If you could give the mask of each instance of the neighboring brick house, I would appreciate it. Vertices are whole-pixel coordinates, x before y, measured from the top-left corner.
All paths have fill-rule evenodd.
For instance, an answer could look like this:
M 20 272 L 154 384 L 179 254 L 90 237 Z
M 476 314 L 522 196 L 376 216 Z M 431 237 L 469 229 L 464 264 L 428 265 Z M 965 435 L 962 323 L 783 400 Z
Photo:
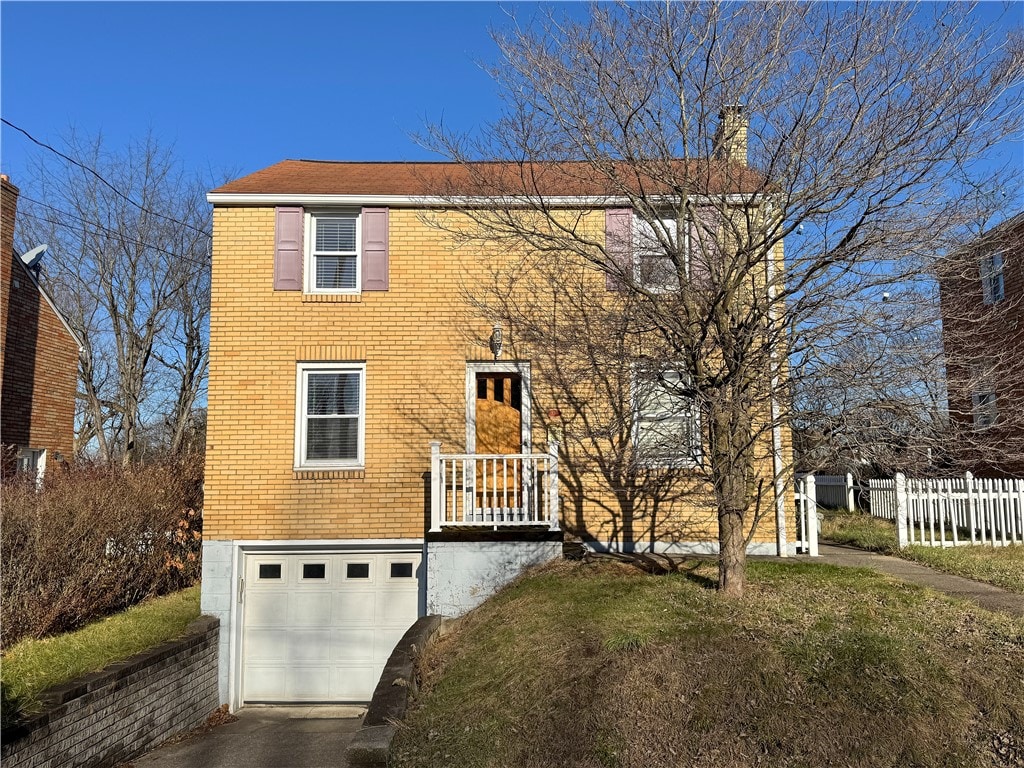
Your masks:
M 48 463 L 70 460 L 73 454 L 75 403 L 79 344 L 74 334 L 40 283 L 38 272 L 26 264 L 14 248 L 13 240 L 19 191 L 4 174 L 0 179 L 2 189 L 0 247 L 0 377 L 0 440 L 3 450 L 3 472 L 5 476 L 14 470 L 34 471 L 40 478 Z
M 705 500 L 678 498 L 661 510 L 654 542 L 625 540 L 613 532 L 608 510 L 620 502 L 615 491 L 584 472 L 572 472 L 574 456 L 551 446 L 538 414 L 555 413 L 543 366 L 506 342 L 517 330 L 506 328 L 504 348 L 464 295 L 465 284 L 486 277 L 480 256 L 458 249 L 451 231 L 462 219 L 430 193 L 461 170 L 446 163 L 354 163 L 287 160 L 211 191 L 214 224 L 203 558 L 203 612 L 219 616 L 222 625 L 221 692 L 232 708 L 251 702 L 366 700 L 397 638 L 422 613 L 462 614 L 529 565 L 559 556 L 565 527 L 597 548 L 714 552 L 715 513 Z M 547 193 L 560 197 L 578 228 L 601 240 L 622 228 L 631 211 L 607 208 L 608 197 L 556 172 Z M 793 552 L 794 522 L 789 518 L 781 531 L 766 523 L 751 552 Z M 580 277 L 597 295 L 612 296 L 605 274 L 586 268 Z M 560 498 L 573 512 L 559 517 Z
M 1024 474 L 1024 211 L 979 235 L 970 244 L 941 260 L 939 272 L 944 351 L 946 359 L 949 416 L 962 438 L 955 441 L 956 460 L 979 474 Z

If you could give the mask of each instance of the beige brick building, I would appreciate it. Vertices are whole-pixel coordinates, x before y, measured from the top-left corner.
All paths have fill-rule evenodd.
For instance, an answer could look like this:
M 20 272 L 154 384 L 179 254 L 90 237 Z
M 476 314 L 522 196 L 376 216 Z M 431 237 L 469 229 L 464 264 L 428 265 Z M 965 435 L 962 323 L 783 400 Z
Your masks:
M 681 476 L 654 514 L 644 499 L 609 481 L 609 475 L 580 460 L 567 437 L 574 415 L 553 382 L 551 355 L 517 339 L 516 327 L 502 327 L 499 350 L 493 322 L 473 299 L 473 287 L 492 282 L 514 255 L 465 248 L 456 235 L 472 223 L 429 194 L 459 169 L 443 164 L 284 162 L 215 189 L 209 397 L 204 524 L 203 610 L 222 620 L 222 697 L 233 706 L 260 701 L 341 701 L 366 699 L 393 645 L 418 614 L 462 614 L 530 564 L 559 555 L 566 531 L 596 549 L 708 552 L 715 549 L 715 515 L 707 488 L 687 478 L 685 463 L 664 464 Z M 577 229 L 602 242 L 622 209 L 610 211 L 596 189 L 555 177 L 552 189 Z M 750 547 L 753 552 L 792 551 L 792 520 L 780 528 L 765 524 Z M 571 273 L 583 291 L 610 303 L 617 300 L 604 274 L 580 264 Z M 612 404 L 594 386 L 586 405 L 591 415 L 632 413 L 634 395 Z M 789 455 L 787 432 L 764 451 L 764 476 L 771 479 L 773 453 Z M 518 285 L 542 311 L 559 312 L 527 278 Z M 678 435 L 690 427 L 677 414 L 666 419 Z

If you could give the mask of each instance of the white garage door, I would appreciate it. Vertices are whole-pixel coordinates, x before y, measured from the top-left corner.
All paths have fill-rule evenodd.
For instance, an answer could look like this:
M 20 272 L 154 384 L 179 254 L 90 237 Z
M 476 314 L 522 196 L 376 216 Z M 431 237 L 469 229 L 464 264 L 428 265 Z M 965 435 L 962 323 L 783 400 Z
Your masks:
M 392 650 L 418 616 L 420 553 L 250 554 L 246 557 L 242 641 L 243 666 L 242 699 L 246 702 L 368 702 Z

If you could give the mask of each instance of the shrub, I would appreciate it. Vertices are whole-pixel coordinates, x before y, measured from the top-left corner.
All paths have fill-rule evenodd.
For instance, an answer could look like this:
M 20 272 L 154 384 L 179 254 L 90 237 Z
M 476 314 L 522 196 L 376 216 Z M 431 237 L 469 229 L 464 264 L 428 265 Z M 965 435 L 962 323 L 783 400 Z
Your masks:
M 150 596 L 162 594 L 193 584 L 199 578 L 201 542 L 202 457 L 192 457 L 182 460 L 128 468 L 82 466 L 49 474 L 41 492 L 27 482 L 8 482 L 3 487 L 3 503 L 0 518 L 0 564 L 4 583 L 0 600 L 0 645 L 6 649 L 23 637 L 37 638 L 74 629 L 93 619 L 127 608 Z

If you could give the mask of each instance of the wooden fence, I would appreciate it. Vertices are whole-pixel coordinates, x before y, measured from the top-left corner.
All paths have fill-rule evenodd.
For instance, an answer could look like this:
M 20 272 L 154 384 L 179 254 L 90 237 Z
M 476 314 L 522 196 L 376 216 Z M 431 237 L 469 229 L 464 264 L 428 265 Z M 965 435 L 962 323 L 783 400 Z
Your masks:
M 999 546 L 1024 542 L 1024 479 L 991 479 L 975 478 L 968 472 L 964 477 L 933 479 L 907 478 L 900 473 L 891 479 L 874 479 L 869 481 L 870 509 L 873 516 L 896 521 L 900 547 L 912 544 L 931 546 L 988 545 Z

